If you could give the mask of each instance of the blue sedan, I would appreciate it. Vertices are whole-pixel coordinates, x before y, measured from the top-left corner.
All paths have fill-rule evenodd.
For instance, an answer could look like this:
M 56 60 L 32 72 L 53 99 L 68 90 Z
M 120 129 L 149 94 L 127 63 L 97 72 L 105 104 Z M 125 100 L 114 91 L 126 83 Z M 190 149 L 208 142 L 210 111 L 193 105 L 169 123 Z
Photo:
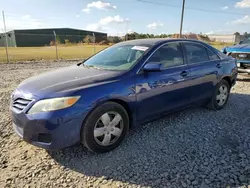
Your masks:
M 167 113 L 197 104 L 203 104 L 214 110 L 219 110 L 225 107 L 229 97 L 232 86 L 236 83 L 237 73 L 237 67 L 235 59 L 226 55 L 207 44 L 199 41 L 180 39 L 143 39 L 118 43 L 100 52 L 81 63 L 42 74 L 23 81 L 11 95 L 10 113 L 13 121 L 13 126 L 17 134 L 30 144 L 50 150 L 58 149 L 81 143 L 93 152 L 107 152 L 117 147 L 123 140 L 131 127 L 153 120 Z

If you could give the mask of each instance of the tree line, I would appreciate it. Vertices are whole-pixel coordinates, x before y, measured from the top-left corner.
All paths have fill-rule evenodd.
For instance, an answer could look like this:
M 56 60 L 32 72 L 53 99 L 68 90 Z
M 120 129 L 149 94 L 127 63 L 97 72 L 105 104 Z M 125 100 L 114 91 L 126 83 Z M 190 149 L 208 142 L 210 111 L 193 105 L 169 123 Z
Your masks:
M 133 32 L 133 33 L 126 34 L 126 35 L 122 37 L 116 36 L 108 36 L 107 39 L 106 39 L 98 43 L 101 44 L 112 44 L 121 42 L 127 40 L 143 39 L 150 38 L 170 38 L 168 37 L 175 38 L 179 38 L 179 34 L 164 34 L 156 35 L 152 34 L 142 33 Z M 83 42 L 84 43 L 91 44 L 89 43 L 94 43 L 95 40 L 94 40 L 93 36 L 88 35 L 84 37 Z M 197 34 L 197 35 L 201 40 L 206 41 L 210 41 L 209 37 L 205 34 L 199 33 L 201 34 Z M 250 37 L 250 33 L 245 32 L 242 36 L 243 36 L 244 40 L 245 39 Z M 233 34 L 236 35 L 240 35 L 239 31 Z

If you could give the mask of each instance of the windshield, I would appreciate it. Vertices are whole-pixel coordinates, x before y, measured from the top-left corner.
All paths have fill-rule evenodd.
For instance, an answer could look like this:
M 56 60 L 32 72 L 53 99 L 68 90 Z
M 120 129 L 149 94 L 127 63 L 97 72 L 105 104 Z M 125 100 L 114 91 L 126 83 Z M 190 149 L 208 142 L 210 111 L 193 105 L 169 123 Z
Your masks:
M 100 52 L 84 62 L 84 65 L 89 67 L 93 67 L 102 69 L 113 70 L 118 70 L 122 71 L 123 70 L 127 70 L 131 68 L 143 54 L 147 51 L 149 47 L 143 46 L 125 45 L 123 46 L 114 46 L 106 49 Z
M 247 39 L 241 42 L 241 44 L 249 44 L 250 46 L 250 38 L 248 39 Z

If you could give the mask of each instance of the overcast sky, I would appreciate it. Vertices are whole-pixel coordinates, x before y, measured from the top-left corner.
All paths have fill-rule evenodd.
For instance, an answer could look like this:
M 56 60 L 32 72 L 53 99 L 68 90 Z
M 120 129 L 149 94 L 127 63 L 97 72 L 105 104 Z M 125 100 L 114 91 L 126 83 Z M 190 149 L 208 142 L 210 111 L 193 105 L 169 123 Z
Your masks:
M 182 0 L 106 0 L 101 1 L 83 0 L 19 0 L 0 0 L 0 8 L 5 11 L 6 18 L 7 30 L 18 29 L 43 28 L 55 28 L 66 27 L 106 32 L 110 35 L 123 35 L 127 31 L 133 31 L 141 33 L 151 33 L 155 34 L 168 33 L 179 33 Z M 189 32 L 200 33 L 200 32 L 209 34 L 214 33 L 219 34 L 239 32 L 250 32 L 250 0 L 186 0 L 186 6 L 183 29 L 185 33 Z M 0 28 L 2 31 L 3 25 L 3 21 L 0 17 Z

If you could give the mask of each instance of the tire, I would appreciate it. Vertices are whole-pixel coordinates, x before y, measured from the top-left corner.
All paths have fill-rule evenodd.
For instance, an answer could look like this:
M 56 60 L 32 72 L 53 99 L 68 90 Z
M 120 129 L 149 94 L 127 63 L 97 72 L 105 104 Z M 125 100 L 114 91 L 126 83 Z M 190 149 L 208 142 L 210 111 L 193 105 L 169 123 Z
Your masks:
M 227 81 L 223 79 L 223 80 L 220 81 L 217 85 L 213 95 L 208 104 L 207 107 L 212 110 L 219 110 L 223 109 L 226 105 L 227 104 L 230 93 L 231 88 L 228 82 L 229 81 Z M 226 91 L 223 89 L 222 91 L 224 92 L 221 92 L 220 88 L 224 88 L 222 87 L 226 88 L 227 92 L 227 95 L 222 97 L 221 97 L 220 93 L 221 94 Z M 221 101 L 224 100 L 223 102 Z M 220 98 L 219 96 L 220 94 Z M 219 98 L 221 99 L 218 99 Z
M 120 104 L 113 102 L 106 102 L 93 110 L 87 118 L 84 123 L 82 127 L 81 134 L 81 143 L 85 145 L 88 149 L 94 152 L 101 153 L 107 152 L 112 150 L 119 146 L 126 136 L 129 129 L 129 117 L 127 111 Z M 115 124 L 118 122 L 117 126 Z M 120 120 L 118 123 L 119 118 Z

